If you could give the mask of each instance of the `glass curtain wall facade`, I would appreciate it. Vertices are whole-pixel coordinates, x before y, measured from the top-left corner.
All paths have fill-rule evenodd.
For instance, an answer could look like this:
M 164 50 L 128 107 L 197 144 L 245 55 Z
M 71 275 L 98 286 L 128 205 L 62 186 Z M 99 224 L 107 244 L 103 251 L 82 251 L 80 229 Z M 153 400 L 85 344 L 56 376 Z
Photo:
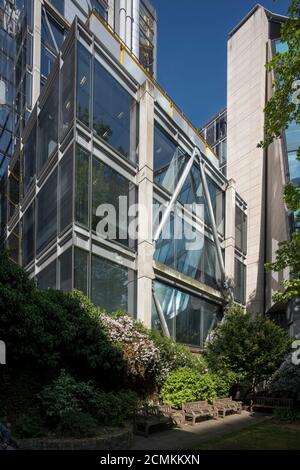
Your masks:
M 220 159 L 221 165 L 221 171 L 226 177 L 227 173 L 227 167 L 226 169 L 227 161 L 227 112 L 226 107 L 216 115 L 207 123 L 202 127 L 200 131 L 202 135 L 207 142 L 213 149 Z
M 109 57 L 101 43 L 80 20 L 76 20 L 66 38 L 59 58 L 54 64 L 35 107 L 22 135 L 21 144 L 13 155 L 7 181 L 10 204 L 8 205 L 7 246 L 13 259 L 23 265 L 37 281 L 40 288 L 56 288 L 67 292 L 74 288 L 81 290 L 97 305 L 109 311 L 122 310 L 154 327 L 160 328 L 157 309 L 151 293 L 143 289 L 144 270 L 154 273 L 148 279 L 169 326 L 171 336 L 176 340 L 197 348 L 203 348 L 210 330 L 221 317 L 224 304 L 222 274 L 219 264 L 199 166 L 200 158 L 196 159 L 183 185 L 165 228 L 171 230 L 168 238 L 159 237 L 153 245 L 154 256 L 144 258 L 140 243 L 128 229 L 134 217 L 128 209 L 141 199 L 142 170 L 140 147 L 146 140 L 152 143 L 149 164 L 153 169 L 153 181 L 147 194 L 152 195 L 146 206 L 147 216 L 151 217 L 154 202 L 160 208 L 166 208 L 185 165 L 190 159 L 197 139 L 200 157 L 206 161 L 205 171 L 218 234 L 218 241 L 223 249 L 226 234 L 226 179 L 218 169 L 215 156 L 205 156 L 206 146 L 196 134 L 192 139 L 185 131 L 187 122 L 180 123 L 180 129 L 171 115 L 163 110 L 159 102 L 163 97 L 159 94 L 156 103 L 152 97 L 153 109 L 152 119 L 144 120 L 144 102 L 141 97 L 143 81 L 138 82 L 115 58 Z M 104 213 L 99 213 L 99 207 L 113 207 L 115 211 L 114 224 L 109 226 L 109 238 L 99 233 L 99 223 L 106 227 Z M 150 322 L 142 316 L 138 298 L 146 295 Z M 175 233 L 180 225 L 185 227 L 181 240 Z M 145 213 L 139 213 L 137 227 L 144 222 Z M 198 204 L 203 211 L 194 210 Z M 127 206 L 119 204 L 125 199 Z M 193 249 L 186 248 L 190 242 Z

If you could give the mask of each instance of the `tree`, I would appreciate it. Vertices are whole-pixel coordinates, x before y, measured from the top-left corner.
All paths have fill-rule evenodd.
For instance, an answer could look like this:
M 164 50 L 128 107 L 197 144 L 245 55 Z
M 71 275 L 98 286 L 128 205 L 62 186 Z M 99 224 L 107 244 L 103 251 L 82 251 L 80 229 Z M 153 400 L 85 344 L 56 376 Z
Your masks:
M 207 356 L 209 365 L 216 368 L 232 371 L 240 382 L 245 381 L 250 382 L 252 391 L 262 381 L 269 378 L 276 370 L 280 365 L 286 355 L 290 350 L 292 341 L 286 332 L 269 319 L 262 315 L 253 318 L 249 313 L 245 313 L 241 307 L 234 305 L 227 309 L 225 320 L 217 326 L 213 333 L 211 341 L 208 345 L 208 351 Z
M 287 44 L 287 51 L 283 53 L 277 53 L 267 65 L 267 70 L 273 72 L 275 78 L 273 84 L 274 91 L 273 95 L 265 107 L 265 134 L 264 141 L 260 142 L 259 146 L 266 148 L 275 140 L 281 137 L 283 131 L 287 129 L 292 122 L 300 123 L 300 42 L 300 0 L 291 0 L 290 6 L 288 12 L 289 19 L 283 25 L 281 31 L 281 41 Z M 300 295 L 300 232 L 293 232 L 290 240 L 281 242 L 276 253 L 276 262 L 266 264 L 266 270 L 278 272 L 286 268 L 290 268 L 290 279 L 283 282 L 284 292 L 275 292 L 273 299 L 276 302 L 282 301 L 286 302 L 295 297 Z M 300 188 L 296 187 L 289 183 L 286 187 L 284 193 L 284 199 L 288 209 L 296 213 L 299 221 L 300 207 Z M 297 157 L 300 166 L 300 146 L 297 152 Z

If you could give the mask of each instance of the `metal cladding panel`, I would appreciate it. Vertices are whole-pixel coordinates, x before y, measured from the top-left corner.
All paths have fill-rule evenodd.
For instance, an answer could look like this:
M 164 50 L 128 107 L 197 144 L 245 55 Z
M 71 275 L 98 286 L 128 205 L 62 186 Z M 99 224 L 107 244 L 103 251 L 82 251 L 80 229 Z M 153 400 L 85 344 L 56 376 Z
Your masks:
M 130 56 L 125 50 L 124 53 L 124 58 L 123 65 L 124 67 L 128 72 L 140 86 L 144 83 L 147 77 L 145 73 L 143 71 L 138 65 Z
M 155 100 L 159 105 L 166 113 L 170 114 L 170 103 L 160 91 L 156 88 L 154 90 L 154 96 Z
M 113 36 L 106 28 L 96 17 L 95 15 L 91 15 L 89 22 L 89 28 L 91 31 L 101 42 L 119 62 L 120 56 L 120 46 Z

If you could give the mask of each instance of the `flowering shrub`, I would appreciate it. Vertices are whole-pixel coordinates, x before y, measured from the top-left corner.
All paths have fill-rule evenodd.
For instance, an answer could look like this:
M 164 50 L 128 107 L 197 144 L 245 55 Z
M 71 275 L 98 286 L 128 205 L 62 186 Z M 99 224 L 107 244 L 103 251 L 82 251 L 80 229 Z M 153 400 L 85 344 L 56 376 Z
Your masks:
M 275 373 L 271 379 L 268 384 L 268 388 L 272 395 L 281 396 L 289 398 L 296 398 L 300 396 L 300 369 L 299 365 L 295 365 L 290 362 L 290 360 L 286 360 L 281 366 Z
M 137 329 L 134 321 L 129 316 L 125 315 L 113 317 L 101 312 L 100 317 L 102 323 L 106 329 L 108 336 L 113 343 L 121 344 L 121 348 L 122 354 L 127 366 L 129 374 L 138 377 L 145 378 L 150 375 L 154 375 L 159 366 L 160 358 L 159 350 L 148 336 L 148 335 Z

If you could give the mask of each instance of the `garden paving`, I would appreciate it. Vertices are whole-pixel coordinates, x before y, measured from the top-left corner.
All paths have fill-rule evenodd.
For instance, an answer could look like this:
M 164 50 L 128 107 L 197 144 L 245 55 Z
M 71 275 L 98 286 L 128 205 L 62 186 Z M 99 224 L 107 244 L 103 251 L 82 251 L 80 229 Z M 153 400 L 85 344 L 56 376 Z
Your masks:
M 228 416 L 224 419 L 203 421 L 193 426 L 189 424 L 185 424 L 180 427 L 169 430 L 161 431 L 152 431 L 148 437 L 138 436 L 134 436 L 133 445 L 131 450 L 168 450 L 191 449 L 196 448 L 201 443 L 214 438 L 218 438 L 228 433 L 235 432 L 260 423 L 272 417 L 263 413 L 250 413 L 244 410 L 241 415 L 237 414 Z

